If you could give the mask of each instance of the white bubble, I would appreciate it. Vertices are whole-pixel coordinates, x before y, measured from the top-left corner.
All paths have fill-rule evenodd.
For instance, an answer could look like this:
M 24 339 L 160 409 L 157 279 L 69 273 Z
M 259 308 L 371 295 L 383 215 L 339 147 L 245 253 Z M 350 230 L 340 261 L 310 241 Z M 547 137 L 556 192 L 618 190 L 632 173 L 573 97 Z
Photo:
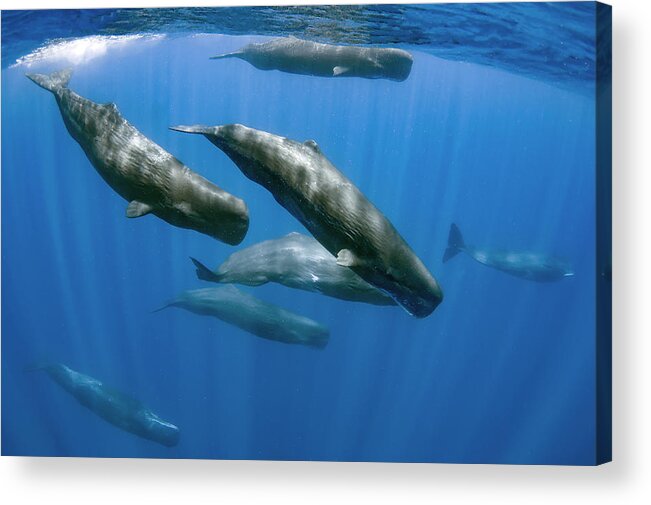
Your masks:
M 161 39 L 165 35 L 151 35 L 136 34 L 132 35 L 112 36 L 91 36 L 80 38 L 54 41 L 40 47 L 29 54 L 18 59 L 12 67 L 20 66 L 29 67 L 37 63 L 55 63 L 61 65 L 68 65 L 77 66 L 106 55 L 111 50 L 120 49 L 136 41 L 153 41 Z

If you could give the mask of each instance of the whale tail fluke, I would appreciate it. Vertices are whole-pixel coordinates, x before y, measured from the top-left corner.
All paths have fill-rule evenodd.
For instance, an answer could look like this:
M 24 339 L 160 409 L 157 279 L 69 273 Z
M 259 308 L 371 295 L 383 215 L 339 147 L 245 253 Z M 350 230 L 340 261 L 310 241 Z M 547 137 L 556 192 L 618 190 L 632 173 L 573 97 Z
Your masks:
M 175 131 L 187 133 L 200 134 L 207 134 L 212 132 L 212 127 L 205 126 L 201 125 L 178 125 L 176 126 L 170 126 L 169 129 Z
M 237 51 L 229 53 L 228 53 L 212 56 L 208 58 L 212 60 L 226 59 L 233 58 L 238 58 L 242 53 L 243 55 L 242 51 Z
M 198 279 L 210 282 L 215 282 L 219 283 L 223 276 L 213 272 L 207 267 L 195 258 L 190 257 L 191 261 L 192 261 L 196 268 L 196 274 Z
M 151 311 L 151 313 L 156 313 L 164 310 L 170 307 L 176 306 L 177 303 L 178 302 L 173 300 L 168 302 L 164 305 L 156 309 Z
M 26 74 L 27 77 L 41 87 L 49 91 L 54 92 L 58 89 L 67 87 L 72 74 L 72 69 L 68 68 L 48 75 L 44 74 Z
M 456 224 L 452 223 L 450 227 L 448 242 L 448 244 L 443 256 L 443 264 L 455 256 L 465 248 L 465 244 L 461 233 L 459 229 Z

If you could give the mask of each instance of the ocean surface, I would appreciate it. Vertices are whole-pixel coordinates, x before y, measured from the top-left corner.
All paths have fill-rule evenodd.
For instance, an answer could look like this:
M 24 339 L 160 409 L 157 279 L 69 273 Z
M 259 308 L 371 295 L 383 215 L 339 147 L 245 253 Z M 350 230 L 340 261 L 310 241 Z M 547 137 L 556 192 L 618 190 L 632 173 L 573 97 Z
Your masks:
M 595 127 L 594 76 L 595 6 L 592 2 L 559 4 L 307 7 L 298 8 L 2 12 L 2 451 L 4 455 L 555 464 L 593 464 L 595 459 Z M 272 284 L 243 290 L 330 327 L 329 345 L 322 350 L 263 340 L 218 320 L 173 308 L 152 312 L 184 290 L 215 286 L 197 279 L 190 255 L 214 268 L 236 250 L 295 231 L 308 233 L 268 192 L 245 177 L 228 157 L 202 137 L 169 131 L 169 125 L 240 123 L 300 141 L 314 138 L 325 155 L 387 216 L 440 283 L 446 298 L 427 319 L 415 319 L 400 308 L 348 302 Z M 28 80 L 24 73 L 47 73 L 72 66 L 71 89 L 96 103 L 114 102 L 129 122 L 192 169 L 248 203 L 251 227 L 241 246 L 232 247 L 190 230 L 176 228 L 151 215 L 135 219 L 125 218 L 126 202 L 101 179 L 64 125 L 53 95 Z M 405 82 L 351 78 L 332 79 L 259 70 L 238 59 L 212 61 L 207 58 L 273 36 L 291 34 L 320 41 L 401 47 L 413 53 L 413 72 Z M 170 449 L 121 431 L 84 408 L 42 372 L 25 372 L 29 365 L 60 362 L 135 397 L 181 430 L 180 444 Z M 484 266 L 464 254 L 442 264 L 451 222 L 457 223 L 469 245 L 558 255 L 570 260 L 575 276 L 551 283 L 530 282 Z

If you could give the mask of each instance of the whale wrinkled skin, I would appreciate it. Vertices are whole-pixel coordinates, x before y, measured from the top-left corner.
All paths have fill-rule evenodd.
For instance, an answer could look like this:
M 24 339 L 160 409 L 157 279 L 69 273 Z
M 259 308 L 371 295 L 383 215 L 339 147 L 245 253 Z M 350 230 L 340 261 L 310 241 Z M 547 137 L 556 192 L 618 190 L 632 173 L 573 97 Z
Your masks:
M 175 126 L 173 130 L 189 133 L 202 134 L 231 158 L 245 176 L 266 188 L 282 206 L 298 219 L 329 252 L 335 256 L 338 264 L 350 268 L 368 283 L 385 292 L 415 317 L 427 317 L 442 300 L 443 295 L 438 283 L 390 222 L 362 193 L 356 186 L 325 157 L 314 139 L 301 143 L 276 135 L 237 124 L 220 126 Z
M 157 311 L 172 307 L 178 307 L 200 315 L 212 316 L 259 337 L 288 344 L 298 344 L 322 349 L 327 345 L 329 337 L 329 329 L 308 318 L 294 313 L 275 305 L 265 302 L 230 285 L 220 287 L 199 289 L 186 291 Z
M 402 82 L 409 76 L 413 62 L 412 54 L 400 49 L 336 45 L 313 42 L 292 37 L 277 38 L 267 42 L 250 44 L 235 52 L 211 57 L 211 59 L 240 58 L 261 70 L 278 70 L 289 73 L 325 77 L 359 77 L 371 79 L 388 79 Z
M 560 280 L 566 277 L 570 277 L 574 274 L 567 261 L 556 257 L 538 253 L 509 251 L 499 251 L 483 249 L 466 244 L 457 225 L 452 223 L 449 234 L 448 246 L 444 253 L 443 260 L 444 263 L 463 251 L 476 261 L 482 264 L 504 272 L 517 277 L 540 282 L 551 282 Z
M 50 378 L 70 394 L 82 405 L 114 426 L 138 436 L 158 443 L 168 447 L 177 446 L 180 436 L 180 431 L 177 426 L 165 421 L 137 400 L 107 386 L 97 379 L 73 370 L 62 364 L 54 364 L 36 367 L 31 370 L 45 370 Z
M 395 301 L 389 296 L 366 282 L 349 268 L 338 265 L 335 257 L 314 238 L 294 232 L 283 237 L 258 243 L 232 254 L 213 272 L 198 261 L 193 259 L 197 269 L 197 275 L 200 279 L 213 282 L 241 284 L 251 286 L 257 286 L 272 282 L 292 288 L 321 293 L 325 295 L 344 300 L 362 302 L 378 305 L 396 305 Z
M 70 69 L 48 75 L 38 74 L 26 75 L 35 83 L 54 94 L 68 132 L 77 141 L 96 170 L 112 189 L 129 202 L 126 213 L 127 217 L 138 217 L 151 213 L 171 224 L 183 228 L 192 229 L 232 245 L 239 244 L 247 233 L 249 222 L 247 206 L 242 200 L 228 193 L 191 170 L 169 153 L 142 134 L 122 117 L 115 104 L 98 104 L 80 96 L 67 87 L 71 74 Z

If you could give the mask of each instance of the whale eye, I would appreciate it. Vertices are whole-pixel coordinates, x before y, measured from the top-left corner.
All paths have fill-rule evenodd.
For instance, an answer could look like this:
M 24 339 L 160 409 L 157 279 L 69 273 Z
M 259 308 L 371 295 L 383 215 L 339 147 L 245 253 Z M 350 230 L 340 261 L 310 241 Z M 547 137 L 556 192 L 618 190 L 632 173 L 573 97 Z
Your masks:
M 304 143 L 304 145 L 310 148 L 316 152 L 320 152 L 319 146 L 315 140 L 309 139 L 311 140 L 306 140 Z

